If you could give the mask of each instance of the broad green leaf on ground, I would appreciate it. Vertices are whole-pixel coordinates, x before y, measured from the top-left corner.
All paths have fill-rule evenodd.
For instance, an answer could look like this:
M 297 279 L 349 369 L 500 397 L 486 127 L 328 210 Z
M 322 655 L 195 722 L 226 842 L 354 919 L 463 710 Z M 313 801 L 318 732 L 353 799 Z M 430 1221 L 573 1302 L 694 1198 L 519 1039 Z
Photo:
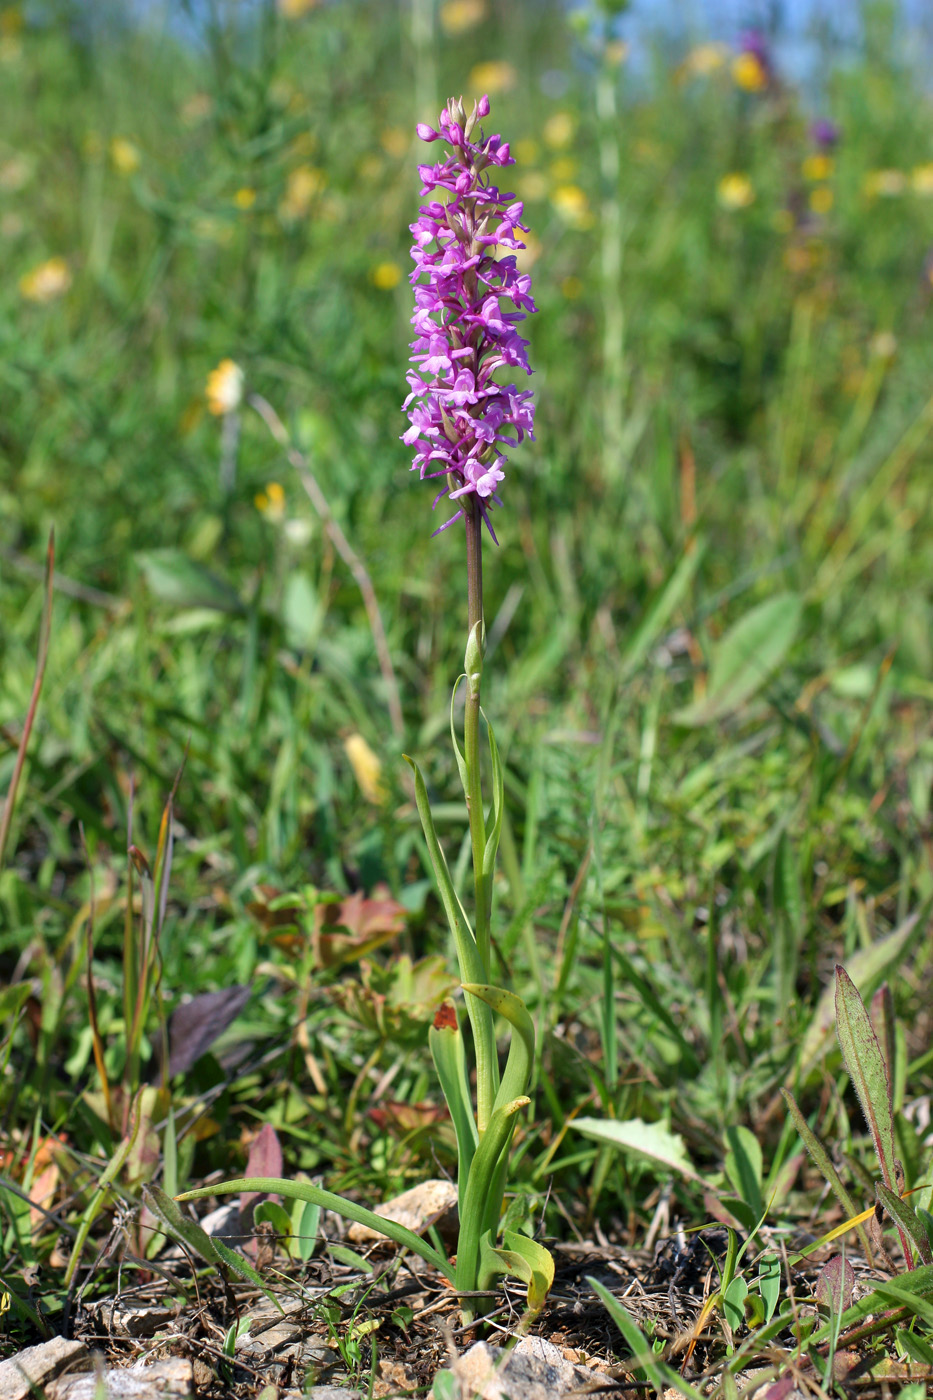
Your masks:
M 798 594 L 786 592 L 756 606 L 728 630 L 713 649 L 706 694 L 703 699 L 676 712 L 673 717 L 676 723 L 685 727 L 698 727 L 715 721 L 737 710 L 761 687 L 781 663 L 796 639 L 802 614 L 802 601 Z
M 691 1163 L 682 1137 L 669 1131 L 660 1123 L 649 1124 L 639 1119 L 622 1121 L 584 1117 L 574 1120 L 573 1127 L 587 1137 L 647 1157 L 696 1181 L 703 1180 Z
M 227 581 L 177 549 L 168 548 L 137 553 L 136 557 L 151 591 L 161 600 L 181 608 L 209 608 L 228 613 L 243 612 L 243 605 L 236 591 Z

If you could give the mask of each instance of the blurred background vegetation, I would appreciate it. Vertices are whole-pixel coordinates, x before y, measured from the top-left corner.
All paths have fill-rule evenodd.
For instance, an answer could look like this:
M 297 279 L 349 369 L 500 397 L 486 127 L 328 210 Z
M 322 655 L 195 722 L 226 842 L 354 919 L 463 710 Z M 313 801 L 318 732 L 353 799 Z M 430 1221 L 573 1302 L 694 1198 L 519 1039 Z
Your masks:
M 448 94 L 492 95 L 491 127 L 512 142 L 538 313 L 529 323 L 538 440 L 513 454 L 486 566 L 487 710 L 506 754 L 508 811 L 497 903 L 498 947 L 542 1032 L 537 1098 L 520 1167 L 533 1194 L 555 1184 L 546 1227 L 560 1234 L 597 1212 L 634 1238 L 656 1197 L 651 1162 L 606 1151 L 566 1130 L 575 1110 L 667 1123 L 711 1178 L 723 1166 L 722 1125 L 751 1124 L 779 1165 L 797 1144 L 774 1098 L 789 1081 L 847 1147 L 860 1135 L 816 1007 L 835 960 L 862 957 L 864 991 L 897 972 L 899 1109 L 928 1090 L 933 656 L 933 341 L 933 111 L 908 13 L 865 3 L 824 65 L 788 66 L 781 25 L 690 33 L 552 0 L 184 5 L 161 11 L 31 1 L 0 9 L 0 792 L 8 787 L 32 684 L 42 607 L 44 542 L 54 525 L 58 575 L 47 675 L 0 891 L 7 1169 L 31 1180 L 38 1142 L 57 1134 L 59 1181 L 114 1152 L 120 1124 L 102 1109 L 84 964 L 90 958 L 107 1073 L 118 1082 L 133 1059 L 123 997 L 127 835 L 154 862 L 160 815 L 179 768 L 174 855 L 159 948 L 165 1015 L 191 994 L 249 984 L 253 996 L 211 1050 L 171 1081 L 182 1182 L 238 1168 L 261 1121 L 277 1127 L 289 1167 L 384 1193 L 452 1161 L 422 1034 L 444 978 L 428 957 L 448 952 L 400 753 L 426 765 L 451 861 L 463 874 L 468 845 L 446 725 L 466 621 L 462 539 L 409 470 L 400 410 L 409 340 L 408 228 L 418 205 L 416 120 L 433 120 Z M 251 395 L 271 403 L 373 581 L 401 694 L 403 725 L 394 727 L 361 590 Z M 227 359 L 243 370 L 242 399 L 227 412 L 207 394 L 208 377 Z M 352 933 L 327 943 L 321 898 L 370 900 L 330 913 Z M 909 1184 L 923 1139 L 900 1117 Z M 159 1041 L 155 995 L 141 1062 Z M 695 1187 L 678 1183 L 681 1211 L 698 1209 Z M 157 1150 L 126 1188 L 159 1171 Z M 151 1108 L 158 1139 L 168 1100 Z

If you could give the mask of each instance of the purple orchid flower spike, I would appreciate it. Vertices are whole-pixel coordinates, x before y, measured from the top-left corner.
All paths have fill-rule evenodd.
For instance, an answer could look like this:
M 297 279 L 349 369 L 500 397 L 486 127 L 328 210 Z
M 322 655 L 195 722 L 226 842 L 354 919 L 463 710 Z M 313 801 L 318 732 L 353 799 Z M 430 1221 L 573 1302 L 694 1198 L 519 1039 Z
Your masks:
M 521 240 L 523 205 L 488 182 L 487 168 L 515 163 L 500 135 L 474 137 L 478 122 L 489 114 L 489 99 L 485 95 L 467 118 L 461 101 L 452 100 L 440 115 L 438 130 L 419 122 L 416 132 L 424 142 L 446 141 L 453 153 L 436 164 L 419 166 L 423 196 L 431 196 L 412 226 L 415 306 L 409 393 L 403 406 L 411 422 L 401 440 L 415 447 L 413 466 L 423 479 L 447 478 L 433 505 L 445 495 L 454 502 L 472 496 L 494 541 L 488 513 L 491 504 L 502 504 L 497 491 L 504 478 L 502 445 L 515 446 L 526 436 L 533 440 L 534 408 L 531 391 L 500 383 L 493 376 L 503 367 L 531 372 L 525 342 L 515 328 L 535 308 L 528 275 L 519 271 L 514 252 L 526 246 Z M 439 530 L 448 528 L 465 514 L 462 507 Z M 495 257 L 499 249 L 509 250 L 506 256 Z
M 810 136 L 815 145 L 822 150 L 827 151 L 833 149 L 840 139 L 840 132 L 838 126 L 830 120 L 825 118 L 821 118 L 814 121 L 810 128 Z

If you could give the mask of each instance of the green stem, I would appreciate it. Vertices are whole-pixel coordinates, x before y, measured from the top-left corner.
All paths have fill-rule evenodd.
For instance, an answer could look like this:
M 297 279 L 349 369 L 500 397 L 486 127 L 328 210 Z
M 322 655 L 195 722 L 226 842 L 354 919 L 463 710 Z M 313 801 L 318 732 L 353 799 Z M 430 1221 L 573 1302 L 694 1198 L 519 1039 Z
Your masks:
M 467 676 L 464 723 L 464 761 L 466 773 L 466 795 L 471 839 L 475 902 L 474 919 L 476 945 L 487 981 L 489 977 L 490 935 L 489 921 L 490 904 L 484 871 L 484 860 L 486 836 L 481 782 L 480 721 L 482 661 L 485 645 L 482 587 L 482 518 L 473 500 L 465 511 L 468 590 L 468 640 L 465 665 Z M 482 1136 L 491 1118 L 499 1080 L 493 1019 L 488 1006 L 467 992 L 466 999 L 473 1033 L 477 1067 L 477 1127 Z

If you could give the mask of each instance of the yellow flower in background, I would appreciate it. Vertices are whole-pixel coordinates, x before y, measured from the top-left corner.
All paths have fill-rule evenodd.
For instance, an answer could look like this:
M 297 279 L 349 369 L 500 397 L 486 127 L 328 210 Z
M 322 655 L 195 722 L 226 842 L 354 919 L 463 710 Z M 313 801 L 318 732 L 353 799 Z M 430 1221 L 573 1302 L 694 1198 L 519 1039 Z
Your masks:
M 402 271 L 396 262 L 390 261 L 383 261 L 373 267 L 370 273 L 370 279 L 377 288 L 384 291 L 391 291 L 402 281 Z
M 16 155 L 0 166 L 0 188 L 5 192 L 14 193 L 22 189 L 29 181 L 33 172 L 32 163 L 22 155 Z
M 14 36 L 22 31 L 24 24 L 24 19 L 21 7 L 12 4 L 0 11 L 0 35 L 7 37 Z
M 554 161 L 550 168 L 551 179 L 558 183 L 571 183 L 578 173 L 579 163 L 574 157 L 566 156 Z
M 257 195 L 255 189 L 248 187 L 240 187 L 234 196 L 234 203 L 239 210 L 246 211 L 252 208 L 255 204 Z
M 471 71 L 467 81 L 470 88 L 480 94 L 499 94 L 513 89 L 517 82 L 517 73 L 513 65 L 503 60 L 495 60 L 477 64 Z
M 387 793 L 381 779 L 381 762 L 361 734 L 353 733 L 344 740 L 344 747 L 358 785 L 365 799 L 373 805 L 381 805 L 386 799 Z
M 519 164 L 523 166 L 531 165 L 537 160 L 540 148 L 538 144 L 534 139 L 525 137 L 510 145 L 512 153 Z
M 485 0 L 448 0 L 440 6 L 439 15 L 440 23 L 446 33 L 454 35 L 463 33 L 474 27 L 484 19 L 486 14 Z
M 527 170 L 522 173 L 520 178 L 521 196 L 525 201 L 531 202 L 540 201 L 546 197 L 548 189 L 548 182 L 546 178 L 540 171 L 532 170 Z
M 893 360 L 897 354 L 898 342 L 893 332 L 888 330 L 877 332 L 870 342 L 869 349 L 870 353 L 873 357 L 887 361 Z
M 736 56 L 733 60 L 731 66 L 732 77 L 736 85 L 744 91 L 754 93 L 760 92 L 766 89 L 768 85 L 768 74 L 759 57 L 754 52 L 746 51 Z
M 897 197 L 904 193 L 907 187 L 907 178 L 903 171 L 895 169 L 882 169 L 870 172 L 866 176 L 864 182 L 865 193 L 870 196 Z
M 254 498 L 254 503 L 257 509 L 275 523 L 279 523 L 285 519 L 285 492 L 280 483 L 273 481 L 268 483 L 264 491 L 257 493 Z
M 298 219 L 307 214 L 314 199 L 324 188 L 325 180 L 322 170 L 306 164 L 297 167 L 288 174 L 285 197 L 279 207 L 280 212 L 285 218 Z
M 551 192 L 551 203 L 564 222 L 577 229 L 585 229 L 591 227 L 595 221 L 586 194 L 578 185 L 566 184 L 558 187 Z
M 141 161 L 141 156 L 137 147 L 126 138 L 116 137 L 111 140 L 109 150 L 112 165 L 121 175 L 128 176 L 132 174 L 139 168 Z
M 801 172 L 804 178 L 809 181 L 820 181 L 828 179 L 834 171 L 834 161 L 832 157 L 823 153 L 816 153 L 807 157 L 802 163 Z
M 213 100 L 209 94 L 201 92 L 194 94 L 185 101 L 180 110 L 180 114 L 184 124 L 189 126 L 194 125 L 210 116 L 213 110 Z
M 914 168 L 911 173 L 911 186 L 914 192 L 926 196 L 933 195 L 933 164 L 926 164 Z
M 301 18 L 315 8 L 320 0 L 278 0 L 279 11 L 283 18 L 290 19 Z
M 684 77 L 696 76 L 701 77 L 707 76 L 723 67 L 730 51 L 723 43 L 706 43 L 696 47 L 689 52 L 679 69 L 680 75 Z
M 735 210 L 746 208 L 754 202 L 755 192 L 751 182 L 745 174 L 738 172 L 733 172 L 724 176 L 719 182 L 717 190 L 717 197 L 720 204 L 726 209 Z
M 814 213 L 822 215 L 830 212 L 834 203 L 834 195 L 832 190 L 825 186 L 819 186 L 810 192 L 809 201 L 809 207 Z
M 38 265 L 20 278 L 19 285 L 20 293 L 25 299 L 39 303 L 48 303 L 64 293 L 71 287 L 72 277 L 67 261 L 63 257 L 56 256 Z
M 411 146 L 411 136 L 406 130 L 396 127 L 385 128 L 380 137 L 380 143 L 384 151 L 392 158 L 400 159 L 406 156 Z
M 225 358 L 207 375 L 206 392 L 209 411 L 216 416 L 220 416 L 236 409 L 241 401 L 244 379 L 243 370 L 231 359 Z
M 520 271 L 526 273 L 530 271 L 540 256 L 542 251 L 540 241 L 534 233 L 530 231 L 523 235 L 523 240 L 526 246 L 515 253 L 516 263 Z
M 553 149 L 563 149 L 571 145 L 575 136 L 577 124 L 575 116 L 566 110 L 559 110 L 551 115 L 545 123 L 541 133 L 546 144 Z

